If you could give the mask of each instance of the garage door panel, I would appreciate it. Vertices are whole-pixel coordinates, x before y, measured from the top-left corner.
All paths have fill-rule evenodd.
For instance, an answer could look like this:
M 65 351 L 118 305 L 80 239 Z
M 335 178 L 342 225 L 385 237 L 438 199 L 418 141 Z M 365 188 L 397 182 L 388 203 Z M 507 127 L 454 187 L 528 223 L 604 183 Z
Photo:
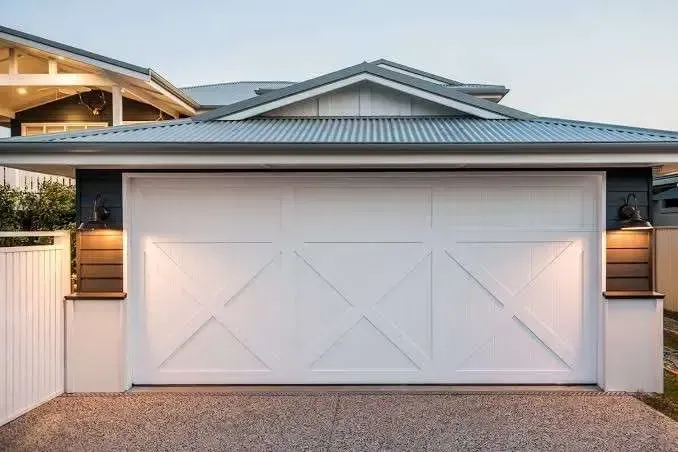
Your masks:
M 367 242 L 357 243 L 335 242 L 333 243 L 305 243 L 300 253 L 302 257 L 311 268 L 353 306 L 364 306 L 374 304 L 404 278 L 408 277 L 412 271 L 429 253 L 428 248 L 421 243 L 383 243 Z
M 433 357 L 440 368 L 451 373 L 457 369 L 459 364 L 475 349 L 488 339 L 488 330 L 502 319 L 502 304 L 467 271 L 457 262 L 442 251 L 434 256 L 434 278 L 437 282 L 434 287 L 433 320 Z
M 545 230 L 554 229 L 595 230 L 597 226 L 595 222 L 595 212 L 596 206 L 593 188 L 588 184 L 582 187 L 573 187 L 570 183 L 562 186 L 532 184 L 528 181 L 521 182 L 515 178 L 502 178 L 500 182 L 485 181 L 474 184 L 465 183 L 455 186 L 453 191 L 446 187 L 437 187 L 434 196 L 434 221 L 438 224 L 450 229 L 475 230 L 482 229 Z
M 280 254 L 278 247 L 270 242 L 153 242 L 154 246 L 160 250 L 164 256 L 154 255 L 155 259 L 167 259 L 173 263 L 179 271 L 189 278 L 196 294 L 202 294 L 201 298 L 211 299 L 219 296 L 225 303 L 243 289 Z
M 295 188 L 294 193 L 294 208 L 295 228 L 298 234 L 307 242 L 352 241 L 419 241 L 421 229 L 429 227 L 431 214 L 430 198 L 431 194 L 430 188 L 404 188 L 398 185 L 370 187 L 364 185 L 360 187 L 327 187 L 319 186 L 304 188 Z
M 409 176 L 405 175 L 315 176 L 289 174 L 254 177 L 172 178 L 171 183 L 134 185 L 140 196 L 133 196 L 132 271 L 141 268 L 142 280 L 131 288 L 135 321 L 134 383 L 574 383 L 594 382 L 596 377 L 596 299 L 600 282 L 596 276 L 600 243 L 596 213 L 596 178 L 588 176 Z M 196 197 L 202 207 L 216 205 L 212 221 L 202 224 L 190 217 Z
M 426 359 L 430 359 L 431 355 L 432 329 L 432 256 L 430 252 L 422 259 L 377 302 L 375 308 L 384 318 L 388 322 L 404 336 L 404 340 L 409 341 L 417 350 L 417 354 Z
M 234 335 L 213 317 L 206 322 L 202 324 L 198 330 L 163 362 L 159 367 L 161 372 L 171 372 L 182 373 L 200 371 L 216 372 L 253 371 L 266 371 L 270 369 Z
M 235 187 L 215 185 L 215 179 L 209 178 L 204 181 L 192 181 L 190 191 L 185 189 L 186 179 L 173 179 L 171 187 L 156 187 L 157 183 L 141 189 L 135 204 L 141 226 L 163 236 L 174 234 L 184 237 L 189 234 L 203 240 L 209 235 L 232 240 L 269 240 L 277 235 L 280 229 L 282 199 L 280 191 L 262 187 Z M 221 213 L 228 212 L 228 216 Z
M 384 370 L 418 370 L 419 366 L 397 345 L 387 336 L 371 321 L 362 316 L 358 322 L 353 325 L 343 334 L 325 351 L 314 361 L 311 367 L 312 371 L 355 371 L 364 372 Z
M 461 371 L 494 371 L 498 373 L 520 370 L 527 371 L 533 370 L 546 371 L 571 371 L 570 365 L 566 362 L 518 319 L 513 318 L 508 322 L 502 323 L 501 328 L 497 328 L 491 338 L 469 354 L 459 367 Z
M 288 327 L 286 315 L 290 308 L 287 304 L 283 295 L 285 289 L 283 284 L 282 263 L 281 256 L 277 256 L 263 267 L 231 298 L 214 311 L 217 318 L 221 320 L 222 324 L 258 358 L 270 368 L 276 368 L 282 356 L 282 347 Z

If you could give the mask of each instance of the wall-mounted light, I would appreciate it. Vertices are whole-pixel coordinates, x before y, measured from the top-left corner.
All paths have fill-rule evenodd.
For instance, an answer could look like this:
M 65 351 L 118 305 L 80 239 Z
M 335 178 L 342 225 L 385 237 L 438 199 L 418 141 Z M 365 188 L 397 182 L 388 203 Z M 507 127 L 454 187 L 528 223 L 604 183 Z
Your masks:
M 642 218 L 638 207 L 635 193 L 629 193 L 626 198 L 625 204 L 620 207 L 618 214 L 619 218 L 621 221 L 621 225 L 620 229 L 625 230 L 650 230 L 654 228 L 649 221 Z
M 110 210 L 105 207 L 102 195 L 101 194 L 97 194 L 93 203 L 93 208 L 92 217 L 79 225 L 78 230 L 83 231 L 88 231 L 109 228 L 105 221 L 110 215 Z
M 23 95 L 27 94 L 27 89 L 24 87 L 20 87 L 16 90 L 19 95 Z

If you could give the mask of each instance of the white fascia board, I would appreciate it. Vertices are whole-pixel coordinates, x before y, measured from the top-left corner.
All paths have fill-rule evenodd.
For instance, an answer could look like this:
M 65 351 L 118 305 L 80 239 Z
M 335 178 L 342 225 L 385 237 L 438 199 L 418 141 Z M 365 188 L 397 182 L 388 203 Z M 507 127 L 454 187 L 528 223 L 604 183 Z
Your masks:
M 190 105 L 154 81 L 151 80 L 147 82 L 150 88 L 158 92 L 175 104 L 176 104 L 179 109 L 183 110 L 184 113 L 192 116 L 196 114 L 196 110 Z
M 35 49 L 40 50 L 53 55 L 60 56 L 104 69 L 116 73 L 142 80 L 150 80 L 150 74 L 147 74 L 135 71 L 112 64 L 84 56 L 34 41 L 9 34 L 0 32 L 0 39 L 22 46 Z
M 507 117 L 496 113 L 422 90 L 367 73 L 361 73 L 341 80 L 314 88 L 267 103 L 227 115 L 218 120 L 242 120 L 253 117 L 278 108 L 295 103 L 333 91 L 364 81 L 370 82 L 448 107 L 485 119 L 507 119 Z
M 472 168 L 509 166 L 554 168 L 563 167 L 649 167 L 664 164 L 678 163 L 678 153 L 633 153 L 615 154 L 581 153 L 543 154 L 528 153 L 518 154 L 490 154 L 469 152 L 443 155 L 437 154 L 415 154 L 411 155 L 393 154 L 348 155 L 344 154 L 318 155 L 288 154 L 274 155 L 202 153 L 198 150 L 190 153 L 164 153 L 152 154 L 140 152 L 129 152 L 101 153 L 79 149 L 77 153 L 9 153 L 0 155 L 0 165 L 14 166 L 19 165 L 57 165 L 83 167 L 130 168 L 142 166 L 148 168 L 216 168 L 243 167 L 277 167 L 292 168 L 321 167 L 342 167 L 346 168 L 370 166 L 404 168 L 465 167 Z

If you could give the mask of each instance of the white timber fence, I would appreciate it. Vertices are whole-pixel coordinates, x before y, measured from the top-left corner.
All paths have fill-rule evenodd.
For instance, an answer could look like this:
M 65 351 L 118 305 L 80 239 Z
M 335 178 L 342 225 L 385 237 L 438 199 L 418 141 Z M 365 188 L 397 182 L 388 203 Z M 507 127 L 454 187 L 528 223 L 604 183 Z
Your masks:
M 0 232 L 0 238 L 53 237 L 53 243 L 48 245 L 37 245 L 0 247 L 0 426 L 64 392 L 64 296 L 70 292 L 70 263 L 71 257 L 70 236 L 68 231 L 50 232 Z

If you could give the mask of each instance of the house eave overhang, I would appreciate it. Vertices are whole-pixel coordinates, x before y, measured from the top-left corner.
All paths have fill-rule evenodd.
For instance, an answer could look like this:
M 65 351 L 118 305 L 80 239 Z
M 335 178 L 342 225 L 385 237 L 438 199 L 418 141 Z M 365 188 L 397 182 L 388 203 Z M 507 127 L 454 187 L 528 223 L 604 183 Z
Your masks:
M 533 143 L 461 144 L 324 144 L 302 143 L 297 144 L 243 143 L 53 143 L 37 145 L 33 143 L 1 143 L 0 148 L 0 165 L 28 169 L 37 168 L 48 174 L 73 174 L 76 168 L 128 170 L 149 169 L 195 170 L 208 169 L 285 169 L 289 170 L 310 169 L 371 169 L 375 170 L 476 169 L 502 168 L 507 169 L 572 169 L 624 167 L 651 167 L 669 163 L 678 163 L 678 143 L 561 143 L 555 144 Z
M 591 153 L 632 153 L 643 151 L 647 153 L 658 152 L 678 152 L 678 141 L 674 142 L 564 142 L 560 143 L 526 142 L 474 143 L 386 143 L 375 142 L 353 143 L 324 143 L 302 142 L 277 143 L 263 142 L 75 142 L 12 142 L 0 143 L 0 161 L 3 155 L 18 153 L 100 154 L 126 152 L 159 154 L 168 153 L 218 153 L 261 152 L 285 153 L 291 151 L 308 154 L 336 152 L 362 154 L 366 152 L 399 153 L 423 152 L 428 153 L 508 153 L 529 154 L 568 153 L 584 151 Z

